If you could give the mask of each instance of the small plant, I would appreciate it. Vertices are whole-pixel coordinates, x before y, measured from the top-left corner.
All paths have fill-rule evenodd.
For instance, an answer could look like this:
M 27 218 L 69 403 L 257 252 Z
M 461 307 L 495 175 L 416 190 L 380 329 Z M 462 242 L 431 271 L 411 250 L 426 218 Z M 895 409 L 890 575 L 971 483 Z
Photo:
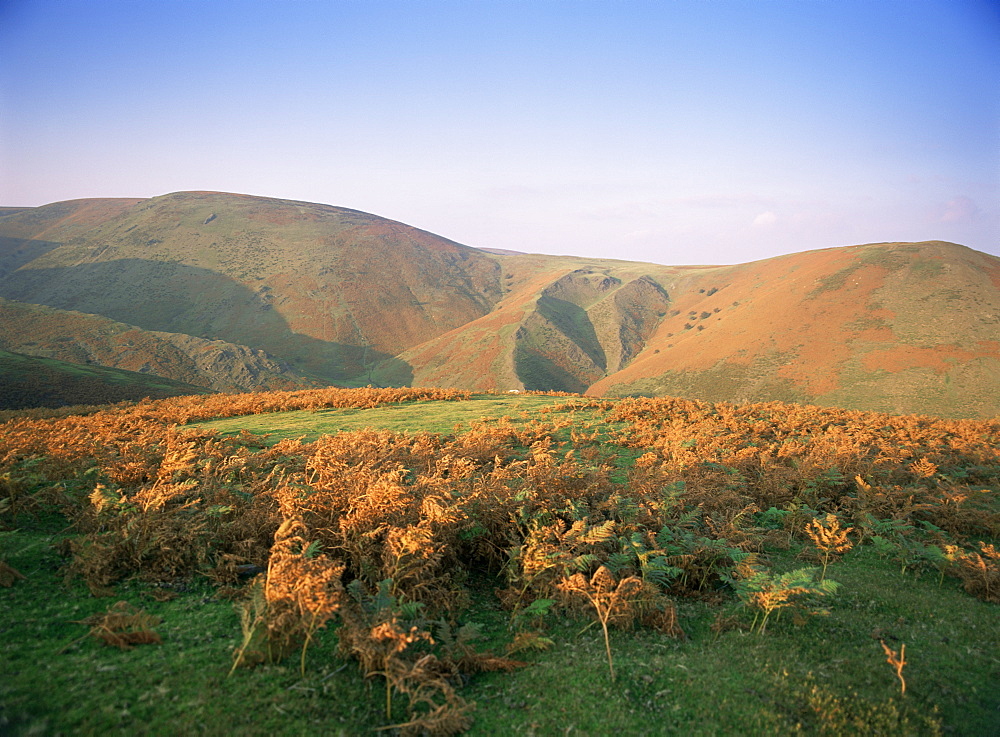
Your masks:
M 588 601 L 602 627 L 611 679 L 615 681 L 615 675 L 609 637 L 608 626 L 609 622 L 616 622 L 626 626 L 631 623 L 636 615 L 635 603 L 643 594 L 645 588 L 641 579 L 633 575 L 617 581 L 607 567 L 602 565 L 591 577 L 579 573 L 569 577 L 560 582 L 559 589 L 569 596 L 580 596 Z
M 1000 603 L 1000 554 L 995 545 L 980 542 L 980 553 L 970 552 L 956 545 L 945 545 L 944 554 L 952 563 L 949 572 L 962 580 L 964 589 L 970 594 L 986 601 Z
M 277 662 L 301 643 L 300 669 L 304 675 L 307 650 L 315 634 L 340 608 L 344 593 L 341 581 L 344 565 L 320 553 L 317 542 L 308 543 L 303 536 L 308 532 L 300 519 L 285 520 L 276 533 L 266 578 L 251 587 L 249 599 L 241 607 L 243 642 L 237 651 L 231 672 L 241 665 L 253 665 L 262 661 Z
M 824 581 L 826 571 L 831 560 L 851 549 L 852 545 L 847 535 L 853 528 L 841 528 L 839 518 L 831 513 L 826 515 L 825 520 L 815 519 L 808 523 L 805 529 L 819 552 L 822 565 L 820 581 Z
M 879 640 L 887 657 L 887 661 L 895 670 L 897 676 L 901 684 L 901 693 L 905 696 L 906 688 L 906 684 L 902 673 L 903 669 L 906 664 L 905 655 L 905 643 L 901 645 L 900 649 L 898 653 L 890 648 L 885 644 L 884 640 Z
M 762 635 L 772 613 L 788 608 L 802 609 L 810 613 L 822 613 L 822 609 L 807 607 L 810 597 L 831 595 L 839 588 L 839 583 L 831 580 L 815 580 L 815 568 L 806 568 L 798 569 L 776 576 L 765 570 L 754 567 L 752 574 L 745 578 L 729 578 L 742 604 L 756 612 L 750 628 Z
M 126 601 L 119 601 L 106 612 L 89 617 L 81 622 L 91 626 L 88 635 L 97 639 L 106 645 L 116 647 L 122 650 L 128 650 L 139 644 L 161 644 L 161 638 L 152 628 L 159 624 L 159 618 L 148 614 L 144 611 L 135 609 Z
M 926 479 L 934 476 L 938 472 L 938 467 L 930 461 L 926 457 L 909 465 L 909 470 L 917 477 Z

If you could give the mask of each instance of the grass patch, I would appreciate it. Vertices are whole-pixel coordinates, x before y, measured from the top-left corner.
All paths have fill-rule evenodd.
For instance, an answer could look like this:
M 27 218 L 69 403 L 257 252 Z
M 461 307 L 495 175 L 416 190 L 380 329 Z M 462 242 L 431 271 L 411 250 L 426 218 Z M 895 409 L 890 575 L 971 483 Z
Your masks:
M 610 682 L 599 628 L 583 620 L 551 616 L 544 623 L 553 648 L 524 658 L 531 664 L 512 673 L 474 675 L 462 693 L 477 705 L 469 735 L 510 734 L 694 734 L 852 733 L 935 734 L 945 724 L 952 735 L 994 734 L 1000 712 L 1000 694 L 994 687 L 1000 672 L 993 643 L 1000 641 L 1000 623 L 995 606 L 971 599 L 954 584 L 931 575 L 903 575 L 866 550 L 831 565 L 830 574 L 844 585 L 829 615 L 797 623 L 788 617 L 775 621 L 764 636 L 746 631 L 747 617 L 733 605 L 691 600 L 679 604 L 680 621 L 688 636 L 681 641 L 647 631 L 611 631 L 618 680 Z M 300 675 L 297 659 L 227 675 L 233 648 L 239 644 L 239 622 L 234 606 L 204 582 L 192 581 L 168 587 L 129 583 L 118 585 L 113 598 L 92 598 L 80 583 L 66 583 L 58 571 L 63 562 L 52 547 L 59 535 L 31 530 L 3 534 L 9 562 L 27 576 L 0 597 L 0 729 L 6 734 L 107 733 L 150 734 L 361 734 L 380 722 L 381 685 L 365 678 L 336 652 L 335 631 L 323 631 L 310 650 L 307 674 Z M 80 620 L 107 609 L 121 599 L 163 620 L 156 630 L 163 643 L 119 651 L 90 638 Z M 499 607 L 484 578 L 478 601 L 464 616 L 480 625 L 492 646 L 511 640 Z M 879 638 L 894 646 L 907 644 L 906 697 L 880 648 Z M 774 552 L 778 566 L 801 566 L 791 553 Z M 729 621 L 729 629 L 713 628 L 719 621 Z
M 234 436 L 244 431 L 268 436 L 267 441 L 272 444 L 282 439 L 296 438 L 312 442 L 322 435 L 361 429 L 381 429 L 404 433 L 424 432 L 450 434 L 467 427 L 472 423 L 496 421 L 507 416 L 514 423 L 524 424 L 532 419 L 551 419 L 556 413 L 547 410 L 573 402 L 573 398 L 522 394 L 518 395 L 476 395 L 465 401 L 435 401 L 405 402 L 368 409 L 326 409 L 283 412 L 237 417 L 198 423 L 197 427 L 215 431 L 224 436 Z M 563 409 L 567 415 L 572 409 Z
M 239 618 L 232 602 L 217 598 L 215 588 L 198 579 L 161 587 L 131 582 L 119 585 L 111 598 L 92 598 L 80 581 L 66 583 L 59 570 L 64 562 L 51 547 L 59 536 L 31 530 L 5 535 L 7 549 L 20 550 L 7 558 L 27 578 L 0 595 L 0 734 L 306 734 L 359 734 L 378 717 L 378 704 L 354 665 L 338 658 L 330 637 L 310 654 L 315 666 L 303 679 L 295 662 L 258 668 L 227 679 L 232 653 L 240 638 Z M 88 627 L 80 621 L 105 611 L 120 600 L 159 618 L 162 623 L 154 628 L 163 640 L 160 645 L 138 645 L 128 652 L 106 646 L 88 635 Z

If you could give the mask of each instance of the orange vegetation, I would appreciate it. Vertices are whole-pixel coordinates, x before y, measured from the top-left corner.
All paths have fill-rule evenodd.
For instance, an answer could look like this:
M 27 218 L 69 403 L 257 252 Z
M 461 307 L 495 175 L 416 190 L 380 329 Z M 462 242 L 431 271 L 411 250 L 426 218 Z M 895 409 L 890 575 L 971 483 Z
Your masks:
M 925 367 L 933 369 L 937 374 L 943 374 L 956 365 L 985 355 L 1000 358 L 1000 343 L 993 341 L 979 341 L 980 351 L 964 350 L 955 345 L 945 345 L 926 348 L 913 346 L 898 346 L 881 350 L 874 350 L 864 356 L 863 363 L 866 368 L 873 371 L 881 369 L 891 372 L 896 372 L 913 367 Z
M 997 601 L 998 555 L 983 539 L 1000 535 L 1000 518 L 987 488 L 1000 474 L 1000 422 L 944 421 L 773 403 L 736 406 L 666 398 L 580 401 L 554 406 L 530 424 L 482 423 L 455 437 L 367 430 L 329 435 L 310 443 L 286 440 L 269 447 L 255 435 L 226 439 L 184 424 L 200 419 L 284 410 L 377 406 L 388 402 L 467 399 L 468 393 L 436 389 L 366 389 L 188 397 L 145 402 L 54 420 L 12 419 L 0 431 L 0 524 L 54 505 L 70 519 L 78 535 L 67 542 L 68 568 L 101 595 L 126 576 L 162 582 L 200 572 L 227 586 L 236 583 L 240 565 L 265 570 L 245 594 L 243 631 L 234 667 L 283 658 L 298 650 L 301 669 L 307 668 L 309 642 L 334 617 L 342 651 L 386 683 L 386 721 L 392 720 L 394 697 L 406 698 L 407 721 L 393 725 L 406 734 L 452 734 L 469 726 L 471 706 L 456 691 L 457 674 L 520 667 L 511 657 L 476 650 L 458 618 L 470 599 L 470 574 L 501 577 L 500 601 L 511 611 L 515 649 L 540 640 L 526 615 L 545 603 L 597 618 L 603 627 L 641 625 L 680 635 L 673 596 L 720 596 L 727 583 L 762 575 L 766 548 L 812 537 L 826 566 L 849 547 L 848 533 L 894 546 L 907 565 L 933 564 L 962 579 L 970 593 Z M 639 456 L 625 471 L 618 452 Z M 911 557 L 930 546 L 938 557 Z M 605 637 L 609 667 L 614 671 L 610 641 Z

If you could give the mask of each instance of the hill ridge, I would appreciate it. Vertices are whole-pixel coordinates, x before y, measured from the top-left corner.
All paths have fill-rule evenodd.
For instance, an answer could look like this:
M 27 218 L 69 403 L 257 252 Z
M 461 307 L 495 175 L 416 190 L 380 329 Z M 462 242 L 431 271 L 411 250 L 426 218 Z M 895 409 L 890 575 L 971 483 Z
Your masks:
M 873 243 L 811 250 L 735 265 L 687 266 L 482 250 L 370 213 L 318 203 L 190 190 L 146 199 L 86 199 L 0 212 L 0 298 L 103 316 L 154 333 L 174 333 L 174 347 L 218 340 L 267 353 L 301 379 L 319 384 L 439 385 L 473 389 L 550 389 L 599 395 L 672 394 L 707 400 L 757 401 L 775 399 L 884 411 L 984 417 L 1000 414 L 1000 259 L 949 242 Z

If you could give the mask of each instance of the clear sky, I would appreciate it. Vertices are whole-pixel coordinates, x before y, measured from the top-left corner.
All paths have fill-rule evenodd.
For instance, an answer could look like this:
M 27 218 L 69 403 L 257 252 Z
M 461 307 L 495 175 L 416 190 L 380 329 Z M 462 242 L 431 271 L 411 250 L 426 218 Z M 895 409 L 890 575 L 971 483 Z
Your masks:
M 0 0 L 0 205 L 27 206 L 80 197 L 145 197 L 183 190 L 217 190 L 303 200 L 355 208 L 414 225 L 471 246 L 682 264 L 737 263 L 803 250 L 870 242 L 944 239 L 1000 255 L 1000 4 L 995 0 L 135 0 Z

